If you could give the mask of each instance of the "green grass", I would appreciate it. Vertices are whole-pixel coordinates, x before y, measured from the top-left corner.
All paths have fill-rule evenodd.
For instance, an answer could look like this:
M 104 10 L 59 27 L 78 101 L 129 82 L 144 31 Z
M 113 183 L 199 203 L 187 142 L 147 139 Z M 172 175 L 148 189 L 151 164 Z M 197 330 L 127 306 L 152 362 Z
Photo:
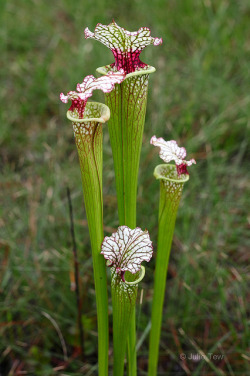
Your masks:
M 5 1 L 0 2 L 1 85 L 0 90 L 1 109 L 0 116 L 1 165 L 0 276 L 0 373 L 4 375 L 17 375 L 24 370 L 30 375 L 96 375 L 97 348 L 96 315 L 90 245 L 81 189 L 80 171 L 71 126 L 65 115 L 68 107 L 59 102 L 59 93 L 69 91 L 88 74 L 95 74 L 95 68 L 112 62 L 112 55 L 106 48 L 94 41 L 84 39 L 83 30 L 87 25 L 92 31 L 97 22 L 107 24 L 114 18 L 118 24 L 130 30 L 135 30 L 142 26 L 150 26 L 153 36 L 163 37 L 164 45 L 157 47 L 149 47 L 142 53 L 142 60 L 156 67 L 158 71 L 150 77 L 150 88 L 140 169 L 138 196 L 138 225 L 149 230 L 156 248 L 159 187 L 153 176 L 154 167 L 160 163 L 157 152 L 149 143 L 151 135 L 177 140 L 188 149 L 188 156 L 196 157 L 197 165 L 190 168 L 190 180 L 185 187 L 179 211 L 171 256 L 161 341 L 159 375 L 226 375 L 245 375 L 249 372 L 247 348 L 249 340 L 247 313 L 247 172 L 247 143 L 250 101 L 249 88 L 249 43 L 248 39 L 250 6 L 247 0 L 233 2 L 224 0 L 142 1 L 105 2 L 99 1 L 68 1 L 54 2 L 29 0 Z M 77 312 L 74 293 L 70 288 L 70 274 L 72 270 L 72 252 L 66 191 L 67 185 L 71 189 L 81 273 L 83 322 L 85 335 L 85 363 L 80 360 L 77 327 Z M 137 307 L 138 338 L 145 337 L 139 349 L 138 375 L 146 375 L 148 343 L 147 328 L 150 317 L 154 266 L 154 259 L 146 268 L 146 276 L 142 284 L 143 300 Z M 104 215 L 106 234 L 118 225 L 112 157 L 106 126 L 104 133 Z M 198 354 L 200 352 L 225 355 L 223 360 L 181 362 L 179 353 Z M 68 362 L 64 359 L 62 345 L 55 327 L 43 311 L 57 322 L 67 346 Z M 103 101 L 103 94 L 95 92 L 93 100 Z

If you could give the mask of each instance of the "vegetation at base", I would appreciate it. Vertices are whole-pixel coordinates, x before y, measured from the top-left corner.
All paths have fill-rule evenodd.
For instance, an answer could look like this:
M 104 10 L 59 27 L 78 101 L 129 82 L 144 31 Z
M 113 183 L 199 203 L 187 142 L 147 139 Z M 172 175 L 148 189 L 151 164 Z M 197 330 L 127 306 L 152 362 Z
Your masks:
M 144 0 L 116 2 L 106 1 L 7 1 L 2 0 L 0 18 L 1 69 L 0 156 L 1 160 L 0 193 L 0 373 L 4 375 L 17 375 L 24 371 L 33 375 L 97 375 L 96 306 L 90 244 L 83 202 L 79 164 L 71 125 L 66 118 L 66 109 L 59 99 L 60 92 L 67 92 L 88 74 L 95 74 L 95 68 L 113 62 L 112 53 L 98 43 L 84 39 L 83 30 L 87 25 L 92 31 L 98 22 L 106 24 L 114 20 L 128 30 L 136 30 L 142 26 L 150 26 L 153 37 L 163 37 L 163 45 L 157 48 L 149 47 L 142 53 L 141 59 L 158 70 L 150 76 L 148 103 L 139 177 L 137 225 L 148 229 L 156 250 L 159 186 L 153 175 L 154 167 L 161 162 L 157 150 L 148 143 L 152 135 L 166 139 L 175 139 L 188 150 L 188 156 L 196 159 L 197 165 L 190 168 L 190 180 L 185 186 L 179 210 L 170 262 L 160 347 L 159 375 L 245 375 L 249 372 L 247 348 L 249 337 L 247 314 L 247 159 L 247 141 L 250 103 L 249 86 L 249 43 L 246 36 L 249 25 L 250 6 L 248 1 L 211 0 L 155 1 Z M 154 263 L 154 259 L 146 267 L 146 276 L 140 285 L 137 308 L 138 358 L 138 375 L 145 375 L 147 369 L 149 320 L 151 311 Z M 113 165 L 107 125 L 104 130 L 104 234 L 110 234 L 118 225 L 118 219 Z M 66 189 L 68 185 L 71 191 L 80 268 L 82 309 L 85 344 L 85 361 L 81 362 L 75 293 L 71 288 L 73 280 L 73 259 Z M 224 355 L 223 359 L 207 361 L 180 360 L 180 354 L 202 354 Z M 103 93 L 94 92 L 93 100 L 104 101 Z M 58 332 L 58 328 L 66 345 L 67 354 Z

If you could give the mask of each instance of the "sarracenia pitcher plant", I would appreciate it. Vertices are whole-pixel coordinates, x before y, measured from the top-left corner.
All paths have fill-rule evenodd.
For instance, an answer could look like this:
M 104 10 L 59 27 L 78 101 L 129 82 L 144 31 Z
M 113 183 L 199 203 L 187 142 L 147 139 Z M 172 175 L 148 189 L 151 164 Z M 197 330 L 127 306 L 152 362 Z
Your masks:
M 85 30 L 85 38 L 92 38 L 106 45 L 112 52 L 114 56 L 115 62 L 111 64 L 97 69 L 100 74 L 105 75 L 123 69 L 126 75 L 125 79 L 122 83 L 115 85 L 115 89 L 111 92 L 105 94 L 105 102 L 109 107 L 111 111 L 111 115 L 108 126 L 113 156 L 115 172 L 118 207 L 119 221 L 120 225 L 126 225 L 132 228 L 136 228 L 136 211 L 137 185 L 140 155 L 141 149 L 145 118 L 147 98 L 149 74 L 154 72 L 155 68 L 144 63 L 140 59 L 140 54 L 145 47 L 151 44 L 160 45 L 163 39 L 151 37 L 150 29 L 143 27 L 135 32 L 130 32 L 120 27 L 114 21 L 108 25 L 97 24 L 93 34 L 87 27 Z M 135 313 L 133 313 L 128 341 L 129 376 L 136 376 L 135 323 Z
M 160 148 L 160 157 L 167 163 L 174 160 L 176 165 L 166 164 L 159 165 L 155 168 L 154 175 L 160 182 L 160 198 L 158 224 L 158 237 L 154 287 L 154 291 L 152 309 L 152 315 L 150 336 L 149 359 L 149 363 L 148 376 L 157 376 L 157 369 L 162 318 L 162 313 L 165 293 L 166 281 L 169 260 L 177 213 L 184 184 L 189 180 L 189 175 L 186 167 L 196 163 L 194 159 L 187 161 L 185 160 L 186 154 L 185 148 L 179 148 L 176 141 L 165 141 L 161 138 L 157 139 L 154 135 L 151 139 L 151 144 Z
M 133 318 L 133 314 L 136 300 L 138 284 L 143 278 L 145 273 L 145 268 L 140 264 L 144 261 L 150 261 L 153 251 L 152 243 L 147 230 L 143 231 L 139 228 L 131 229 L 126 226 L 120 226 L 118 230 L 109 237 L 105 237 L 102 246 L 102 253 L 107 262 L 107 266 L 111 267 L 111 285 L 113 313 L 113 376 L 124 376 L 124 361 L 126 349 L 126 342 L 129 334 L 128 329 Z
M 108 25 L 97 24 L 94 33 L 90 32 L 88 28 L 85 29 L 85 38 L 92 38 L 102 43 L 112 51 L 115 59 L 115 63 L 96 69 L 101 74 L 106 75 L 113 71 L 124 70 L 126 75 L 124 80 L 121 84 L 115 85 L 115 89 L 111 92 L 105 94 L 105 101 L 111 111 L 111 115 L 108 126 L 114 162 L 115 169 L 119 219 L 120 225 L 126 225 L 133 228 L 136 226 L 136 211 L 137 181 L 140 155 L 145 118 L 147 98 L 149 74 L 155 71 L 155 68 L 145 64 L 140 59 L 140 54 L 145 47 L 151 44 L 158 45 L 162 43 L 162 39 L 151 37 L 149 28 L 144 27 L 135 32 L 130 32 L 120 27 L 114 21 Z
M 95 102 L 87 102 L 88 98 L 91 97 L 93 90 L 99 89 L 105 92 L 111 91 L 114 87 L 114 84 L 121 82 L 124 78 L 124 71 L 112 72 L 107 76 L 96 79 L 92 76 L 87 76 L 82 83 L 77 85 L 77 92 L 71 90 L 67 95 L 61 94 L 60 97 L 65 104 L 69 100 L 73 101 L 66 117 L 72 122 L 79 159 L 80 165 L 84 200 L 88 223 L 92 252 L 97 308 L 98 332 L 98 354 L 99 376 L 108 376 L 108 308 L 107 285 L 105 261 L 100 253 L 103 239 L 103 207 L 102 184 L 102 125 L 110 118 L 110 110 L 106 105 Z
M 149 74 L 155 71 L 155 68 L 140 61 L 140 54 L 145 47 L 151 44 L 160 46 L 162 38 L 153 38 L 149 29 L 144 26 L 134 33 L 119 27 L 114 21 L 108 25 L 97 24 L 93 34 L 87 27 L 85 31 L 85 38 L 91 38 L 99 41 L 112 50 L 115 59 L 114 63 L 96 69 L 102 76 L 97 79 L 92 76 L 87 76 L 82 83 L 77 85 L 77 91 L 69 91 L 67 95 L 61 94 L 60 98 L 66 104 L 70 99 L 72 103 L 67 113 L 67 117 L 72 123 L 79 157 L 84 198 L 92 250 L 97 310 L 98 332 L 98 358 L 99 376 L 108 376 L 108 303 L 105 258 L 107 264 L 111 269 L 111 285 L 113 312 L 113 376 L 123 376 L 126 350 L 128 344 L 128 376 L 137 376 L 136 355 L 135 306 L 138 284 L 144 278 L 145 270 L 141 263 L 152 258 L 152 245 L 147 230 L 143 231 L 136 226 L 136 214 L 137 182 L 146 110 Z M 189 177 L 187 169 L 195 160 L 185 161 L 186 149 L 178 147 L 175 141 L 165 141 L 152 136 L 151 143 L 160 148 L 160 156 L 166 164 L 157 166 L 154 173 L 155 177 L 160 180 L 160 191 L 158 243 L 152 311 L 152 325 L 150 335 L 149 364 L 149 376 L 156 376 L 159 350 L 159 345 L 166 280 L 169 258 L 177 213 L 183 187 Z M 109 237 L 104 238 L 103 229 L 102 164 L 102 125 L 109 119 L 109 131 L 114 162 L 120 228 Z M 87 101 L 95 88 L 104 91 L 106 105 Z M 168 164 L 172 159 L 176 166 Z

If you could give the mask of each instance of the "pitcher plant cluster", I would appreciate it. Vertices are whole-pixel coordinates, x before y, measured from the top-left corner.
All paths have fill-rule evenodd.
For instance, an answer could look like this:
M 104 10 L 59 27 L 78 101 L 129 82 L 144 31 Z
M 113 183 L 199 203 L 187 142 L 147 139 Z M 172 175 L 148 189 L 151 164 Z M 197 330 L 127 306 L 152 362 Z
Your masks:
M 72 102 L 66 116 L 72 123 L 80 165 L 83 192 L 92 252 L 97 310 L 98 338 L 98 376 L 108 376 L 109 366 L 108 283 L 111 285 L 113 324 L 112 339 L 112 348 L 113 360 L 111 364 L 114 376 L 123 376 L 126 362 L 128 376 L 137 376 L 135 311 L 138 285 L 145 275 L 145 268 L 141 263 L 150 261 L 153 253 L 153 245 L 148 231 L 143 223 L 137 224 L 136 217 L 137 185 L 140 157 L 146 110 L 149 75 L 156 70 L 140 60 L 140 54 L 144 48 L 151 44 L 155 46 L 162 44 L 162 38 L 152 38 L 150 29 L 142 26 L 137 32 L 130 32 L 120 27 L 114 21 L 108 25 L 97 24 L 93 33 L 87 27 L 84 32 L 86 39 L 90 38 L 99 41 L 112 51 L 115 62 L 96 69 L 102 77 L 96 78 L 92 75 L 85 77 L 82 82 L 77 84 L 76 91 L 71 91 L 66 94 L 61 93 L 60 98 L 63 103 Z M 162 315 L 168 264 L 178 207 L 184 183 L 189 179 L 187 168 L 197 162 L 193 159 L 186 161 L 186 149 L 178 146 L 176 141 L 166 141 L 153 135 L 150 142 L 160 149 L 159 154 L 165 163 L 157 166 L 154 172 L 155 177 L 160 180 L 160 192 L 158 234 L 154 288 L 149 346 L 149 364 L 148 371 L 150 376 L 157 375 L 157 367 Z M 107 121 L 114 163 L 119 221 L 119 226 L 116 232 L 104 238 L 103 226 L 102 159 L 102 126 Z M 88 101 L 95 90 L 103 90 L 106 104 Z M 107 278 L 107 267 L 110 271 L 110 283 Z M 168 164 L 171 160 L 175 164 Z

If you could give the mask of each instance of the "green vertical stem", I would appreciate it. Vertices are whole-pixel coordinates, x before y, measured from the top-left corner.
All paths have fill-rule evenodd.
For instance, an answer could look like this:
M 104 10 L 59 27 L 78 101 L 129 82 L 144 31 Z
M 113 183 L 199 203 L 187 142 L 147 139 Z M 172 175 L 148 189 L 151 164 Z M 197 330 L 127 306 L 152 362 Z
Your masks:
M 141 265 L 141 271 L 134 275 L 128 272 L 125 273 L 125 278 L 126 282 L 122 282 L 120 275 L 117 274 L 113 267 L 112 271 L 111 290 L 112 294 L 113 316 L 113 351 L 114 355 L 113 376 L 124 376 L 124 361 L 126 350 L 126 345 L 129 333 L 128 328 L 130 325 L 134 313 L 137 294 L 138 284 L 143 278 L 145 273 L 145 268 Z
M 120 85 L 116 84 L 115 88 L 112 92 L 105 94 L 105 101 L 111 112 L 111 116 L 108 125 L 114 163 L 118 204 L 119 224 L 126 225 L 131 228 L 136 227 L 136 210 L 138 174 L 145 119 L 147 100 L 149 74 L 155 71 L 155 68 L 151 67 L 147 69 L 138 71 L 127 75 L 124 81 Z M 97 69 L 98 73 L 104 74 L 108 73 L 106 67 L 102 67 Z
M 105 102 L 110 109 L 111 115 L 108 126 L 113 156 L 116 181 L 116 186 L 118 206 L 119 225 L 126 225 L 133 229 L 136 227 L 136 210 L 137 194 L 138 176 L 140 157 L 145 119 L 147 100 L 149 74 L 155 71 L 155 67 L 148 67 L 148 68 L 128 74 L 125 79 L 121 84 L 116 84 L 115 88 L 112 92 L 105 94 Z M 129 330 L 128 345 L 128 376 L 136 376 L 137 372 L 136 357 L 136 339 L 135 308 L 131 316 L 131 322 Z M 96 70 L 102 74 L 107 74 L 107 67 L 102 67 Z
M 157 376 L 157 368 L 159 352 L 159 346 L 162 321 L 162 315 L 166 284 L 166 280 L 169 260 L 177 213 L 184 183 L 189 180 L 189 175 L 182 175 L 178 178 L 175 165 L 170 165 L 164 164 L 156 167 L 154 174 L 155 178 L 160 180 L 160 198 L 159 207 L 158 230 L 158 235 L 157 250 L 154 286 L 154 291 L 152 307 L 151 325 L 149 351 L 149 361 L 148 376 Z
M 136 321 L 135 306 L 132 312 L 129 328 L 128 341 L 128 374 L 129 376 L 133 376 L 137 375 L 137 366 L 136 347 Z M 136 290 L 136 296 L 137 294 L 137 288 Z
M 75 118 L 69 111 L 66 116 L 72 121 L 80 165 L 84 200 L 89 230 L 92 252 L 94 274 L 96 298 L 97 310 L 98 332 L 98 354 L 99 376 L 108 376 L 108 303 L 107 288 L 106 267 L 104 257 L 100 254 L 103 237 L 103 208 L 102 185 L 102 125 L 109 117 L 109 111 L 108 107 L 102 104 L 94 102 L 88 102 L 84 112 L 85 118 L 81 119 Z

